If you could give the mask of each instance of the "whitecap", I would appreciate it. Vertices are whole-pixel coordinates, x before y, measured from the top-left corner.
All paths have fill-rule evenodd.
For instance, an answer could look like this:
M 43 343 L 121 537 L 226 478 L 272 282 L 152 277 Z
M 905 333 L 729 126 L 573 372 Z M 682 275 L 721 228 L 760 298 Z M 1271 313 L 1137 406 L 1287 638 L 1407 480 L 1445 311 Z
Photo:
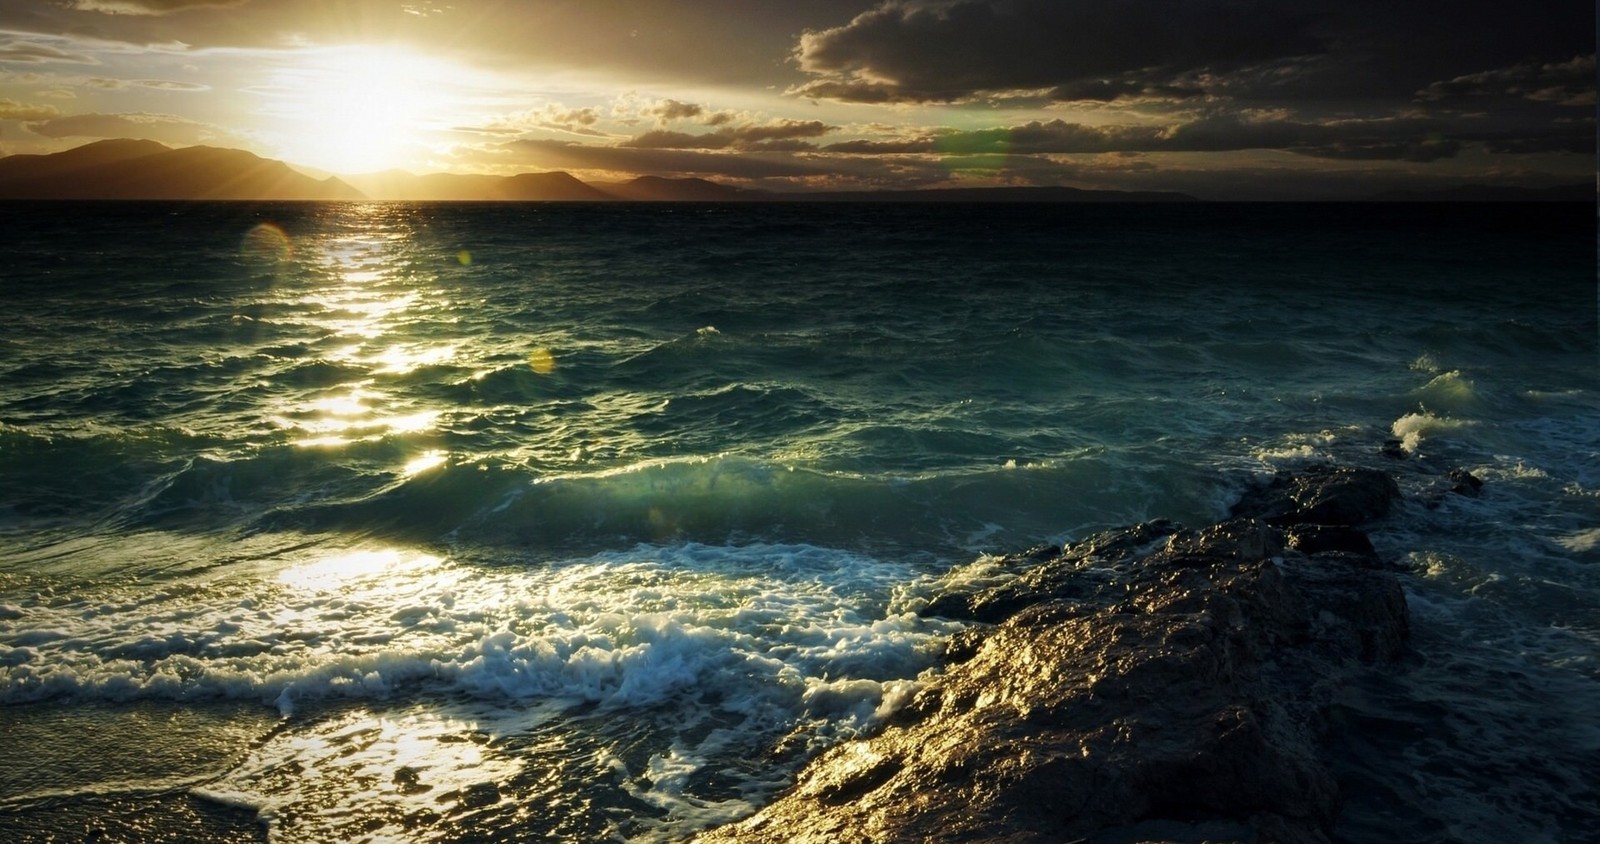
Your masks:
M 1476 425 L 1476 421 L 1436 416 L 1428 412 L 1406 414 L 1395 421 L 1392 425 L 1391 430 L 1394 436 L 1400 439 L 1402 448 L 1409 452 L 1415 452 L 1419 444 L 1426 438 L 1443 435 L 1455 435 Z

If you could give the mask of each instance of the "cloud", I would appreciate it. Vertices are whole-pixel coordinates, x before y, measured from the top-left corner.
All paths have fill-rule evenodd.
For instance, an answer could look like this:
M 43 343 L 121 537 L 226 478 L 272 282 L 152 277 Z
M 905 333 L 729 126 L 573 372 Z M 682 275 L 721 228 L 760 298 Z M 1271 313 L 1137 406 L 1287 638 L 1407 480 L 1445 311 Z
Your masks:
M 554 140 L 520 139 L 498 146 L 499 163 L 516 166 L 524 164 L 559 170 L 598 170 L 622 173 L 670 175 L 725 176 L 742 179 L 782 177 L 816 176 L 829 170 L 830 165 L 825 162 L 804 160 L 787 154 L 744 154 L 581 144 Z
M 830 99 L 846 102 L 866 104 L 882 104 L 898 102 L 904 99 L 897 93 L 892 85 L 852 79 L 824 79 L 789 88 L 788 93 L 795 96 L 816 99 Z
M 815 146 L 801 139 L 821 137 L 837 128 L 819 121 L 774 120 L 768 123 L 727 126 L 710 133 L 694 134 L 665 130 L 649 131 L 622 143 L 620 147 L 640 149 L 685 149 L 759 151 L 798 151 L 811 149 Z
M 180 146 L 207 143 L 239 143 L 247 140 L 223 128 L 174 115 L 145 113 L 86 113 L 57 117 L 26 123 L 25 127 L 34 134 L 53 139 L 80 137 L 99 138 L 127 138 L 146 139 Z
M 1223 69 L 1324 51 L 1325 41 L 1312 32 L 1317 17 L 1260 0 L 1192 0 L 1180 4 L 1157 0 L 1004 0 L 888 0 L 839 27 L 802 33 L 794 56 L 802 70 L 823 78 L 792 90 L 799 95 L 863 102 L 949 102 L 977 95 L 1052 88 L 1066 94 L 1116 98 L 1168 83 L 1183 72 Z
M 128 81 L 131 86 L 141 87 L 169 91 L 197 92 L 211 90 L 209 85 L 169 80 L 149 79 L 137 79 Z
M 682 102 L 671 98 L 662 100 L 650 111 L 664 122 L 674 120 L 692 118 L 699 116 L 705 112 L 704 107 L 698 104 Z
M 1577 56 L 1568 61 L 1557 63 L 1524 62 L 1513 66 L 1458 76 L 1448 80 L 1436 82 L 1417 92 L 1417 98 L 1427 101 L 1438 101 L 1480 97 L 1516 97 L 1565 106 L 1592 107 L 1596 104 L 1595 76 L 1596 70 L 1595 55 Z
M 1081 154 L 1231 152 L 1251 150 L 1279 150 L 1316 158 L 1426 162 L 1455 157 L 1469 140 L 1489 141 L 1487 137 L 1443 138 L 1440 123 L 1428 119 L 1352 120 L 1319 123 L 1280 119 L 1250 119 L 1251 115 L 1215 114 L 1172 125 L 1087 125 L 1057 119 L 989 129 L 961 131 L 946 130 L 890 141 L 853 140 L 826 145 L 823 152 L 864 155 L 1027 156 Z
M 599 112 L 592 107 L 572 108 L 556 103 L 548 103 L 543 106 L 504 116 L 491 121 L 485 125 L 456 127 L 457 131 L 491 135 L 518 135 L 538 130 L 545 130 L 591 137 L 606 137 L 605 133 L 591 127 L 601 120 Z
M 72 7 L 81 10 L 117 15 L 160 16 L 202 7 L 230 7 L 242 5 L 249 0 L 75 0 Z
M 91 77 L 83 81 L 86 85 L 104 90 L 121 90 L 134 87 L 171 91 L 196 92 L 210 90 L 210 86 L 200 84 L 168 80 L 150 79 L 120 79 L 105 77 Z
M 0 41 L 0 63 L 57 63 L 100 64 L 97 60 L 85 54 L 68 52 L 50 45 L 15 39 Z
M 1200 95 L 1257 103 L 1314 102 L 1369 112 L 1411 101 L 1415 92 L 1441 80 L 1470 84 L 1481 69 L 1519 65 L 1549 69 L 1593 53 L 1593 7 L 1559 0 L 1538 0 L 1512 14 L 1501 0 L 1301 0 L 1292 3 L 1250 0 L 882 0 L 842 25 L 805 31 L 797 40 L 792 61 L 811 78 L 788 87 L 790 95 L 866 104 L 967 102 L 988 99 L 1043 98 L 1084 103 L 1192 99 Z M 1582 80 L 1571 79 L 1549 88 L 1526 86 L 1525 96 L 1580 105 Z M 1592 71 L 1585 87 L 1594 89 Z
M 1463 143 L 1457 140 L 1435 139 L 1422 139 L 1407 141 L 1336 141 L 1331 144 L 1290 148 L 1292 152 L 1316 158 L 1350 160 L 1387 161 L 1404 161 L 1426 163 L 1455 157 L 1463 147 Z
M 1065 102 L 1105 102 L 1137 100 L 1182 100 L 1204 96 L 1206 92 L 1198 86 L 1182 84 L 1155 84 L 1130 80 L 1089 79 L 1071 82 L 1058 86 L 1047 93 L 1048 99 Z
M 1594 156 L 1596 140 L 1594 124 L 1591 120 L 1584 125 L 1570 126 L 1567 131 L 1528 137 L 1521 137 L 1502 135 L 1481 138 L 1487 151 L 1498 154 L 1521 154 L 1564 153 L 1577 155 Z
M 30 121 L 40 121 L 49 120 L 60 116 L 60 111 L 55 106 L 47 105 L 31 105 L 10 99 L 0 98 L 0 119 L 7 120 Z

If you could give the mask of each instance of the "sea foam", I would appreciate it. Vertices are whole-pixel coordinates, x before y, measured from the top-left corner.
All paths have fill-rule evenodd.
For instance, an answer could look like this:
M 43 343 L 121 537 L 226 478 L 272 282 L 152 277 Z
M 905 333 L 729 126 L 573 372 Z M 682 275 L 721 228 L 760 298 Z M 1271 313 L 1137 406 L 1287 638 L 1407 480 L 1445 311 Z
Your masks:
M 62 696 L 118 699 L 219 697 L 262 700 L 290 714 L 300 702 L 336 698 L 385 699 L 408 687 L 460 692 L 491 699 L 574 698 L 610 707 L 647 706 L 702 687 L 721 688 L 732 706 L 794 712 L 821 707 L 859 727 L 875 718 L 887 692 L 931 664 L 931 647 L 948 625 L 917 618 L 899 606 L 919 579 L 907 566 L 813 546 L 685 546 L 646 546 L 583 560 L 484 569 L 393 548 L 346 551 L 279 567 L 269 586 L 244 584 L 107 605 L 91 614 L 76 605 L 16 605 L 14 619 L 0 634 L 0 700 L 15 702 Z

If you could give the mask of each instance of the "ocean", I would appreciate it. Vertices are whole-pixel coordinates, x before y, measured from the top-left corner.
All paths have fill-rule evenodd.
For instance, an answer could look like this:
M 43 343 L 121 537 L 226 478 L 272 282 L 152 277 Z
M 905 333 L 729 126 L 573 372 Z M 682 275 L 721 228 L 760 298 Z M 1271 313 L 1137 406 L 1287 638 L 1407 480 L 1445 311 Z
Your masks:
M 993 575 L 992 557 L 1159 517 L 1198 526 L 1223 517 L 1242 489 L 1280 469 L 1322 462 L 1382 468 L 1396 476 L 1406 500 L 1371 536 L 1402 575 L 1413 621 L 1410 653 L 1342 692 L 1329 716 L 1330 750 L 1345 801 L 1338 841 L 1578 842 L 1600 830 L 1600 374 L 1593 205 L 1227 205 L 5 203 L 0 214 L 0 824 L 5 840 L 364 842 L 679 841 L 762 806 L 822 747 L 871 730 L 930 678 L 955 623 L 916 613 L 945 585 Z M 1476 497 L 1448 491 L 1458 468 L 1484 481 Z

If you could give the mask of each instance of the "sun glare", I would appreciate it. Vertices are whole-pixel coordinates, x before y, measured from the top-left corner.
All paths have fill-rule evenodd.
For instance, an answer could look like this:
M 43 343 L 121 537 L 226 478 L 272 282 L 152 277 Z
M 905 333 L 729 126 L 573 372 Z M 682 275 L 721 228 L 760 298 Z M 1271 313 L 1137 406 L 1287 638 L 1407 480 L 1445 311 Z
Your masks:
M 429 134 L 438 128 L 451 104 L 444 85 L 451 68 L 439 61 L 401 48 L 368 46 L 324 50 L 281 71 L 269 90 L 276 100 L 267 111 L 288 123 L 280 144 L 285 159 L 341 173 L 363 173 L 403 166 L 421 151 Z

